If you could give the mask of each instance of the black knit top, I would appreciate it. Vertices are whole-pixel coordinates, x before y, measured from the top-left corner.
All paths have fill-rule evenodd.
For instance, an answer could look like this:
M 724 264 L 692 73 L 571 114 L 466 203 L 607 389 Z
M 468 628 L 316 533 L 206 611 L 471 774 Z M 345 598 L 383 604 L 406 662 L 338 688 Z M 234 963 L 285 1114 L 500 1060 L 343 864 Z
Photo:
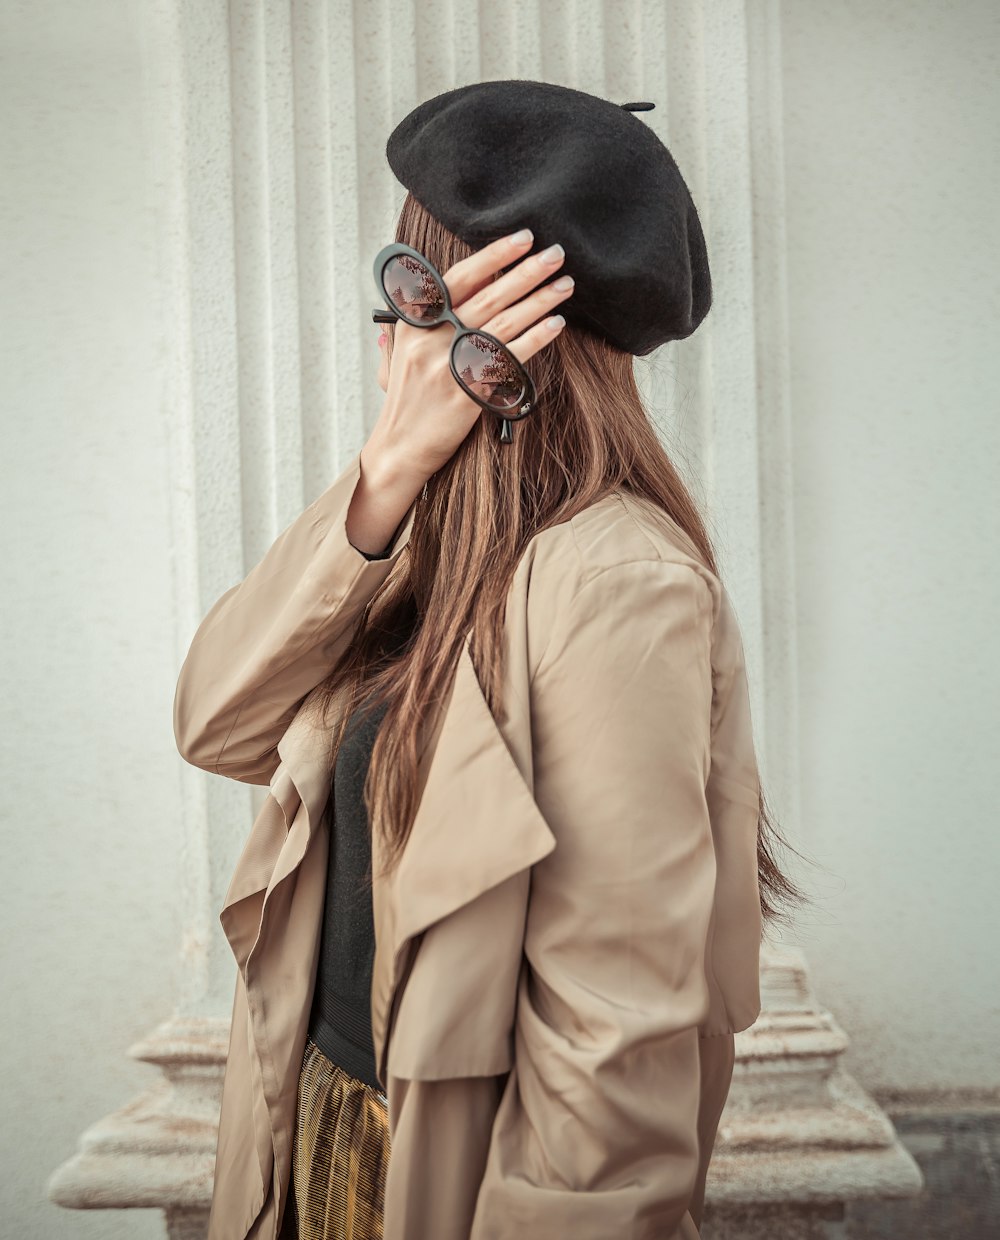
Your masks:
M 371 856 L 368 815 L 362 795 L 376 733 L 387 708 L 386 702 L 369 711 L 367 698 L 351 713 L 335 760 L 327 812 L 330 835 L 327 883 L 316 984 L 307 1033 L 327 1058 L 361 1081 L 382 1092 L 376 1073 L 370 1011 L 375 942 L 370 886 Z M 386 558 L 388 551 L 376 556 L 361 552 L 370 560 Z
M 374 926 L 369 879 L 371 855 L 367 813 L 363 800 L 363 789 L 377 728 L 387 708 L 383 702 L 372 713 L 352 712 L 334 766 L 328 816 L 330 839 L 327 886 L 316 986 L 307 1032 L 325 1056 L 353 1076 L 382 1091 L 376 1075 L 370 1012 L 372 971 L 374 959 Z

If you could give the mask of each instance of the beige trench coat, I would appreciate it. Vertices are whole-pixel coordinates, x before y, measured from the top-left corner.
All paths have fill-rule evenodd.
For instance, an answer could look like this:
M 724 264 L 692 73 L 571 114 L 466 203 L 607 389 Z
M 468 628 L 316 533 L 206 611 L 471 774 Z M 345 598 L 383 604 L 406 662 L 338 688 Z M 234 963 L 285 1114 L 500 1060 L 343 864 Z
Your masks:
M 568 522 L 535 536 L 518 566 L 506 604 L 504 717 L 493 718 L 465 642 L 454 678 L 422 737 L 420 804 L 402 861 L 373 891 L 376 944 L 371 1010 L 377 1068 L 388 1097 L 391 1148 L 385 1199 L 385 1240 L 665 1240 L 698 1237 L 706 1172 L 733 1069 L 733 1033 L 749 1026 L 759 1013 L 758 964 L 761 928 L 755 852 L 759 788 L 740 633 L 725 591 L 676 526 L 641 499 L 614 491 Z M 333 483 L 278 538 L 249 576 L 220 597 L 197 630 L 178 677 L 173 719 L 179 752 L 198 768 L 270 788 L 232 877 L 220 919 L 238 965 L 221 1111 L 209 1240 L 297 1235 L 289 1198 L 297 1084 L 317 966 L 329 844 L 322 814 L 330 788 L 325 736 L 310 723 L 316 688 L 345 650 L 351 628 L 408 543 L 416 507 L 408 511 L 386 560 L 369 561 L 346 539 L 346 512 L 361 471 L 357 453 Z

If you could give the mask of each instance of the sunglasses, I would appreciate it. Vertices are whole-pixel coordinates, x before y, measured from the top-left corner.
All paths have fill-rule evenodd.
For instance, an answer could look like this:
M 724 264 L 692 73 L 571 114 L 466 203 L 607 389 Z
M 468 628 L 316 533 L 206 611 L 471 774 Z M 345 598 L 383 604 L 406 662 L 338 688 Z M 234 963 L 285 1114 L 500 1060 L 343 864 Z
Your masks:
M 449 353 L 450 370 L 457 383 L 475 402 L 501 419 L 500 443 L 513 442 L 513 422 L 526 418 L 535 405 L 536 393 L 531 377 L 503 342 L 482 330 L 465 327 L 454 313 L 447 286 L 437 269 L 418 251 L 402 243 L 393 243 L 380 250 L 374 261 L 375 282 L 389 309 L 372 310 L 373 322 L 392 323 L 400 319 L 415 327 L 435 327 L 445 322 L 452 324 L 456 331 Z

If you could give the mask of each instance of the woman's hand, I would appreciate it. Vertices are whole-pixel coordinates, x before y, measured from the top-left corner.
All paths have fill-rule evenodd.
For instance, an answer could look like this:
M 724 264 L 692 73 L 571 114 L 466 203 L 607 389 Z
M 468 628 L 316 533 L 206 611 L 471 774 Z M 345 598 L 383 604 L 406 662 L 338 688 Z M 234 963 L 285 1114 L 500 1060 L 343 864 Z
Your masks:
M 451 374 L 448 359 L 455 331 L 448 324 L 432 329 L 415 327 L 400 320 L 393 325 L 393 341 L 386 400 L 381 415 L 363 452 L 363 463 L 391 462 L 390 472 L 426 481 L 450 458 L 484 410 L 464 392 Z M 456 314 L 467 327 L 483 329 L 507 345 L 521 363 L 542 349 L 559 334 L 562 324 L 548 325 L 548 317 L 571 293 L 573 287 L 555 288 L 556 281 L 537 287 L 554 274 L 565 259 L 561 248 L 520 258 L 534 241 L 531 236 L 518 245 L 505 236 L 451 266 L 443 275 Z M 517 264 L 495 281 L 495 274 L 513 262 Z
M 381 414 L 361 453 L 361 476 L 347 515 L 347 533 L 353 545 L 369 555 L 380 553 L 425 482 L 450 458 L 484 411 L 455 381 L 447 361 L 455 332 L 449 324 L 433 329 L 415 327 L 400 320 L 395 323 L 386 400 Z M 520 258 L 533 242 L 530 232 L 524 241 L 516 244 L 508 237 L 499 239 L 451 266 L 443 275 L 456 314 L 467 327 L 485 330 L 508 346 L 518 361 L 525 362 L 558 335 L 563 323 L 549 324 L 549 313 L 572 293 L 573 284 L 560 288 L 556 280 L 537 288 L 557 270 L 565 258 L 561 246 Z M 493 276 L 513 262 L 517 264 L 497 280 Z

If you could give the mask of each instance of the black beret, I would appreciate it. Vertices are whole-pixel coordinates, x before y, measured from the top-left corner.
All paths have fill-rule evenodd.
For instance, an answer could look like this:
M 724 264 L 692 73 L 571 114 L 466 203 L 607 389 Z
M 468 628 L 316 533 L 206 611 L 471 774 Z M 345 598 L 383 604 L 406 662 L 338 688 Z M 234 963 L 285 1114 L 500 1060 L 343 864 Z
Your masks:
M 646 102 L 618 104 L 574 88 L 530 80 L 508 79 L 471 84 L 441 93 L 417 106 L 395 126 L 388 139 L 385 153 L 394 175 L 433 216 L 465 242 L 477 248 L 523 226 L 531 227 L 538 249 L 560 241 L 567 253 L 561 268 L 577 281 L 572 295 L 558 306 L 568 322 L 583 325 L 627 352 L 642 356 L 665 342 L 691 335 L 711 307 L 711 282 L 705 241 L 695 204 L 672 156 L 657 134 L 631 111 L 653 108 Z

